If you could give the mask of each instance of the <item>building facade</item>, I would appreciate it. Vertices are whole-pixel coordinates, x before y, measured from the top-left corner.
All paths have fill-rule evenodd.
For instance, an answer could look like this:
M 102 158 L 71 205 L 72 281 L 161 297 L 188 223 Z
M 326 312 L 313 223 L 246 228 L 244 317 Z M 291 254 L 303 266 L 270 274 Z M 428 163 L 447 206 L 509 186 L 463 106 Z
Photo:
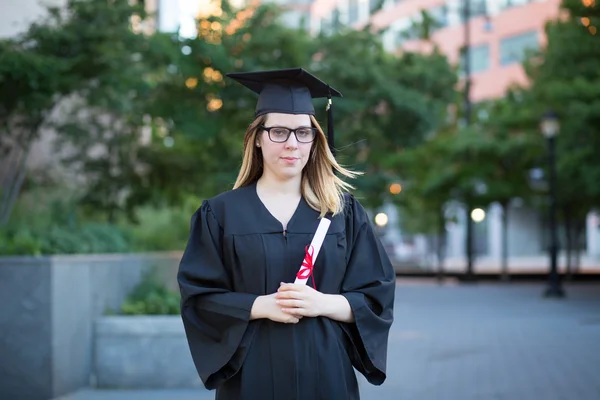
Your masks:
M 468 42 L 464 10 L 467 0 L 382 0 L 333 0 L 315 0 L 310 7 L 311 23 L 310 28 L 313 33 L 330 32 L 340 26 L 360 28 L 370 23 L 374 29 L 383 30 L 383 45 L 387 51 L 399 54 L 403 51 L 430 52 L 435 44 L 448 58 L 451 63 L 460 66 L 461 48 L 469 44 L 469 58 L 471 69 L 471 99 L 473 103 L 503 96 L 509 86 L 514 83 L 527 85 L 527 78 L 521 63 L 528 49 L 536 49 L 546 43 L 544 28 L 547 21 L 558 17 L 560 0 L 469 0 Z M 548 245 L 546 224 L 546 216 L 524 206 L 517 200 L 510 206 L 508 218 L 508 247 L 512 265 L 530 268 L 543 266 L 547 264 L 544 260 Z M 502 209 L 495 204 L 486 210 L 486 217 L 474 227 L 474 250 L 476 254 L 476 268 L 483 269 L 499 265 L 502 251 Z M 450 265 L 461 269 L 464 265 L 465 253 L 466 213 L 462 210 L 455 210 L 458 221 L 447 225 L 448 235 L 446 253 Z M 587 226 L 582 265 L 589 267 L 600 263 L 600 229 L 598 216 L 592 212 L 587 219 Z M 413 25 L 422 21 L 424 10 L 435 23 L 428 43 L 419 39 L 414 33 Z M 433 252 L 418 238 L 410 244 L 425 256 Z M 403 235 L 390 234 L 394 241 Z M 401 243 L 400 248 L 405 249 L 407 243 Z M 391 206 L 385 212 L 392 213 Z

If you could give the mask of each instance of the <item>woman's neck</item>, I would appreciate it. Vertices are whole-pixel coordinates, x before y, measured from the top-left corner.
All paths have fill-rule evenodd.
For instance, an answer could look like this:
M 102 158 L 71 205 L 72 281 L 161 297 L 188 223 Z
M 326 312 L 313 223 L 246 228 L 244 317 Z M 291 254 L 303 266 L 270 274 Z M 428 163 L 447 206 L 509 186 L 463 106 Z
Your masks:
M 263 174 L 258 180 L 257 184 L 262 192 L 265 193 L 277 195 L 296 196 L 301 196 L 301 177 L 289 179 L 284 180 L 278 179 L 268 174 Z

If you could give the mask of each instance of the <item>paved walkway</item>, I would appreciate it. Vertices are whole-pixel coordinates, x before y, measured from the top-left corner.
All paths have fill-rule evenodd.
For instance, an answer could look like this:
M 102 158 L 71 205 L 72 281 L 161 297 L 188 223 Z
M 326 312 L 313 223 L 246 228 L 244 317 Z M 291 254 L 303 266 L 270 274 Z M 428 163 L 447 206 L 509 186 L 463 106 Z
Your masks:
M 407 281 L 398 284 L 394 326 L 391 333 L 388 363 L 388 379 L 381 387 L 374 387 L 361 380 L 362 400 L 596 400 L 600 399 L 600 284 L 572 284 L 566 287 L 567 299 L 560 300 L 542 299 L 543 284 L 480 284 L 464 285 L 448 284 L 440 286 L 429 281 Z M 82 391 L 63 400 L 206 400 L 214 398 L 214 394 L 203 391 Z

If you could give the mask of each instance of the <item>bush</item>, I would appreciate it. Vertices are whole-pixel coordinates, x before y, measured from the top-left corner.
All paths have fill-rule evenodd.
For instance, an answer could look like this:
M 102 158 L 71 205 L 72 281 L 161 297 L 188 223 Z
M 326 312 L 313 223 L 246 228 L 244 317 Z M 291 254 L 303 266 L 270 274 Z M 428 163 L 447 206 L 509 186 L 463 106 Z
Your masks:
M 128 252 L 131 248 L 131 241 L 127 236 L 127 232 L 120 227 L 103 222 L 92 221 L 82 218 L 78 212 L 75 199 L 67 196 L 54 193 L 50 191 L 43 197 L 39 191 L 34 191 L 27 193 L 23 193 L 18 202 L 8 225 L 0 229 L 0 255 L 41 255 L 64 254 Z
M 158 281 L 154 274 L 148 274 L 133 291 L 127 298 L 121 308 L 121 314 L 126 315 L 180 315 L 180 296 L 178 293 L 168 290 L 165 285 Z
M 113 224 L 103 221 L 100 215 L 84 214 L 78 206 L 76 195 L 67 195 L 67 190 L 54 189 L 34 190 L 22 193 L 11 217 L 10 224 L 0 230 L 0 255 L 34 255 L 114 253 L 184 250 L 189 234 L 190 217 L 200 204 L 200 199 L 190 197 L 183 205 L 167 206 L 146 206 L 138 208 L 135 213 L 136 223 L 123 219 Z
M 59 254 L 105 253 L 126 252 L 130 251 L 130 244 L 125 234 L 120 228 L 106 224 L 88 223 L 83 223 L 71 227 L 58 225 L 50 226 L 30 227 L 24 226 L 7 228 L 0 232 L 0 255 L 34 255 L 32 256 Z
M 153 207 L 147 206 L 139 208 L 136 213 L 137 224 L 133 225 L 124 221 L 121 226 L 129 232 L 133 248 L 138 251 L 162 251 L 183 250 L 187 242 L 190 228 L 190 219 L 192 215 L 200 205 L 201 201 L 195 197 L 191 197 L 182 205 L 173 206 Z

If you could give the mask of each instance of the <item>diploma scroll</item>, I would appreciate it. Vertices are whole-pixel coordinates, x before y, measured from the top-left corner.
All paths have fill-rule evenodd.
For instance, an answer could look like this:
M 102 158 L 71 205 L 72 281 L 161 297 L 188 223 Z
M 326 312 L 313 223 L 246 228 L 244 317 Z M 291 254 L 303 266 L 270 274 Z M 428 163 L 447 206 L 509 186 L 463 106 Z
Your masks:
M 325 238 L 332 220 L 325 218 L 321 218 L 320 222 L 310 245 L 305 248 L 305 257 L 299 270 L 296 276 L 296 279 L 294 283 L 301 284 L 306 284 L 313 271 L 314 264 Z

